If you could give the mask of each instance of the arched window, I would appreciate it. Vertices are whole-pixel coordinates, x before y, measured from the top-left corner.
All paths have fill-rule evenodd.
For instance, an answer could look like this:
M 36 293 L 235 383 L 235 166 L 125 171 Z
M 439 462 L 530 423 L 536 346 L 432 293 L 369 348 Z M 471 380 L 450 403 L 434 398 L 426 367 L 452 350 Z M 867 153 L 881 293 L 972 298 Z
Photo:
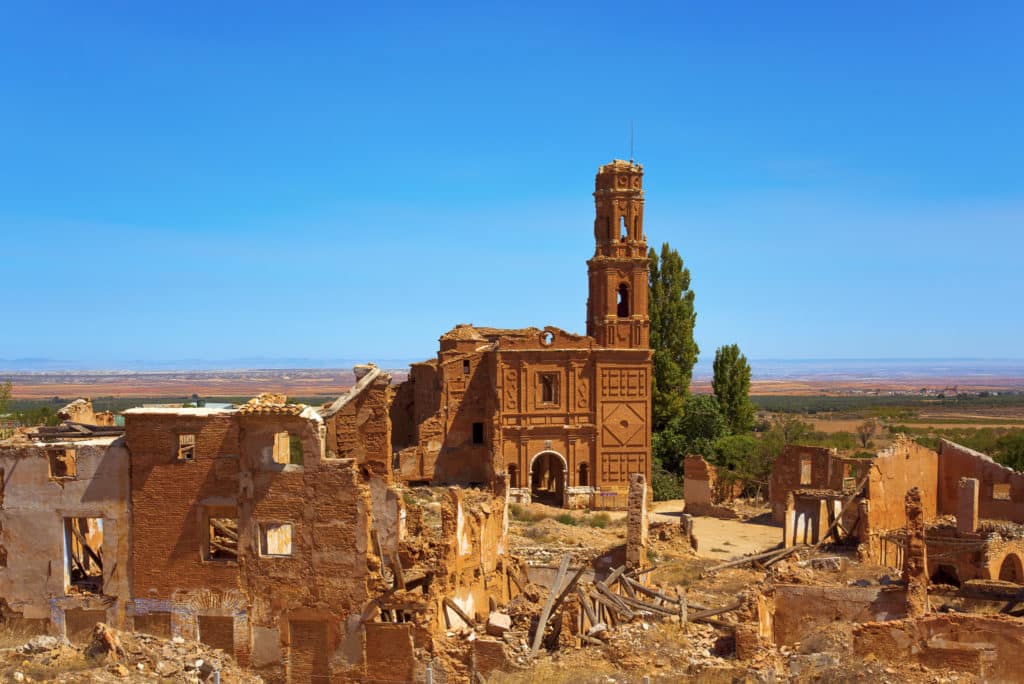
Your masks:
M 621 283 L 618 289 L 617 312 L 618 317 L 625 318 L 630 315 L 629 296 L 629 286 L 625 283 Z
M 581 463 L 578 468 L 578 486 L 589 486 L 589 468 L 587 463 Z
M 518 477 L 518 467 L 515 465 L 508 465 L 509 479 L 509 487 L 514 488 L 519 488 Z
M 620 218 L 620 241 L 626 241 L 628 237 L 628 231 L 626 222 L 626 218 L 623 214 Z

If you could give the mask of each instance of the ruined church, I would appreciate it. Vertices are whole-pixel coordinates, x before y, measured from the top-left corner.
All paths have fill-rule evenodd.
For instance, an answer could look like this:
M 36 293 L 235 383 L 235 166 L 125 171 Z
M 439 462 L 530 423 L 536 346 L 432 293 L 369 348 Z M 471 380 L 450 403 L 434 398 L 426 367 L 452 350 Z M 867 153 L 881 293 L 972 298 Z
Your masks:
M 409 483 L 490 485 L 499 474 L 507 474 L 512 499 L 524 502 L 535 500 L 567 507 L 624 508 L 631 474 L 641 474 L 650 482 L 651 352 L 649 345 L 648 288 L 649 262 L 643 224 L 643 167 L 630 161 L 616 160 L 599 168 L 595 184 L 594 256 L 588 261 L 589 292 L 585 336 L 553 328 L 500 329 L 461 324 L 441 336 L 437 357 L 411 365 L 409 379 L 396 388 L 391 408 L 392 438 L 400 478 Z

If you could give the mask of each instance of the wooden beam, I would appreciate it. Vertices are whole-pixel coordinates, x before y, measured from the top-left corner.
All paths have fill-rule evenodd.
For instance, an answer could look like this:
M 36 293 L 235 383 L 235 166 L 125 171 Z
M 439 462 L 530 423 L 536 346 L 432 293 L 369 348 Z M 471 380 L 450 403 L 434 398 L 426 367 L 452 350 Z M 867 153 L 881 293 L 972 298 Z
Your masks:
M 871 466 L 869 464 L 868 471 L 856 486 L 853 492 L 844 505 L 840 512 L 833 521 L 822 537 L 812 548 L 815 550 L 819 549 L 824 543 L 834 532 L 836 528 L 842 520 L 843 516 L 860 494 L 869 479 Z
M 590 603 L 589 599 L 585 594 L 583 590 L 577 586 L 575 589 L 583 611 L 590 622 L 591 626 L 598 624 L 599 622 Z
M 586 566 L 581 566 L 557 598 L 552 609 L 552 613 L 556 612 L 558 608 L 570 593 L 576 586 L 579 580 L 586 570 Z
M 565 578 L 571 558 L 570 554 L 564 554 L 558 573 L 549 593 L 548 598 L 540 615 L 534 637 L 530 653 L 535 654 L 538 652 L 544 636 L 544 630 L 551 613 L 552 608 L 556 599 L 556 594 Z
M 443 600 L 443 605 L 449 608 L 471 628 L 475 627 L 475 620 L 463 611 L 452 599 L 445 597 Z

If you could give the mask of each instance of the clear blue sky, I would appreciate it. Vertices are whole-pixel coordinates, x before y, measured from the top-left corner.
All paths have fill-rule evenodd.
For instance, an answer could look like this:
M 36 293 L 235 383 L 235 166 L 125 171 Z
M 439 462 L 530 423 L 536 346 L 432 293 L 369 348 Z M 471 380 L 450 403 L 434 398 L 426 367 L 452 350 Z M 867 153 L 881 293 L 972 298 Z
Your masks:
M 1024 4 L 1016 2 L 710 3 L 467 4 L 461 8 L 367 3 L 55 3 L 5 2 L 0 10 L 0 227 L 5 253 L 0 358 L 45 357 L 105 364 L 131 359 L 286 357 L 388 359 L 429 357 L 440 334 L 459 321 L 498 326 L 546 325 L 584 331 L 587 259 L 592 252 L 592 182 L 597 165 L 628 154 L 629 121 L 637 121 L 637 159 L 646 165 L 648 239 L 678 248 L 692 273 L 703 359 L 721 344 L 737 342 L 750 358 L 1022 357 L 1024 289 Z

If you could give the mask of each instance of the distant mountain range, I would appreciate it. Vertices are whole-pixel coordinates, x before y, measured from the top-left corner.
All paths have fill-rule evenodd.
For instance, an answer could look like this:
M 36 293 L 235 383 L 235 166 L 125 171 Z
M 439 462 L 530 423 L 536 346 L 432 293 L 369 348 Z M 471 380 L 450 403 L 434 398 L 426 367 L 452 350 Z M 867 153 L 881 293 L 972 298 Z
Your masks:
M 822 379 L 857 380 L 915 378 L 1024 378 L 1024 359 L 921 359 L 894 358 L 890 359 L 754 359 L 750 361 L 754 379 Z M 149 372 L 317 369 L 351 369 L 355 364 L 366 363 L 367 359 L 343 358 L 320 359 L 301 357 L 240 357 L 216 360 L 193 358 L 168 360 L 80 361 L 40 358 L 0 359 L 0 377 L 4 373 L 103 372 L 108 374 Z M 401 369 L 420 359 L 398 358 L 394 359 L 372 359 L 380 368 Z M 699 361 L 694 370 L 694 379 L 709 379 L 712 374 L 711 359 Z

